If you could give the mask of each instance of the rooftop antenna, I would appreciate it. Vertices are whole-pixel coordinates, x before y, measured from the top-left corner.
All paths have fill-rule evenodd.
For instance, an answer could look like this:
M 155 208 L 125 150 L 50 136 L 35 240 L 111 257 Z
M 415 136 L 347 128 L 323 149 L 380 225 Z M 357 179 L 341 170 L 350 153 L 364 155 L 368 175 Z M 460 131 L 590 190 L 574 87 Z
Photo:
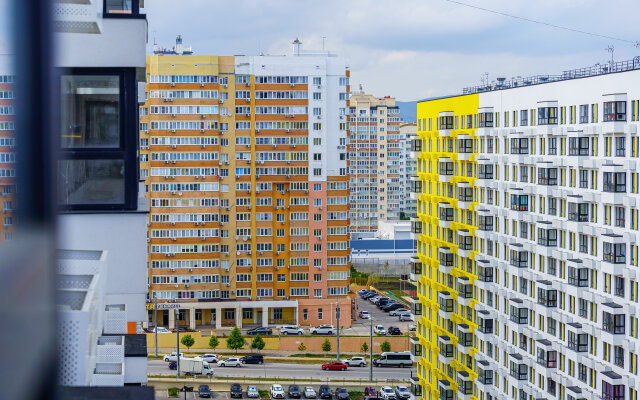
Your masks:
M 488 78 L 489 74 L 488 72 L 484 72 L 481 76 L 481 82 L 483 85 L 487 85 L 489 84 L 489 80 Z
M 614 62 L 614 52 L 615 50 L 613 45 L 609 45 L 605 50 L 610 53 L 611 53 L 611 66 L 613 66 Z
M 325 42 L 326 36 L 322 36 L 322 49 L 324 52 L 325 48 Z
M 293 45 L 294 55 L 300 55 L 300 50 L 302 43 L 297 37 L 296 38 L 292 43 Z

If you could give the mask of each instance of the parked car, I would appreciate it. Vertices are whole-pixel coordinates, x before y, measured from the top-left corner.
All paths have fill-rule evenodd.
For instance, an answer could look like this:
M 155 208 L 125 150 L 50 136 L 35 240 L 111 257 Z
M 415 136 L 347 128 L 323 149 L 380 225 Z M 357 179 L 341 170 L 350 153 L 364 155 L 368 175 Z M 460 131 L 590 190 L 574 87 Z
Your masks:
M 191 329 L 186 327 L 182 327 L 178 328 L 175 328 L 170 331 L 174 333 L 178 332 L 196 332 L 196 330 L 195 329 Z
M 198 394 L 200 398 L 211 398 L 211 391 L 209 386 L 207 385 L 200 385 L 198 389 Z
M 223 360 L 222 360 L 217 363 L 218 366 L 225 367 L 239 367 L 243 364 L 242 363 L 239 358 L 235 357 L 234 357 Z
M 161 326 L 157 327 L 156 326 L 155 331 L 153 328 L 149 330 L 148 331 L 148 332 L 153 333 L 156 331 L 159 333 L 170 333 L 172 332 L 168 329 L 164 327 L 159 327 Z
M 335 400 L 350 400 L 350 398 L 348 392 L 346 388 L 337 388 L 335 392 Z
M 327 385 L 321 385 L 319 389 L 319 391 L 318 395 L 320 399 L 332 399 L 333 395 L 329 386 Z
M 343 371 L 347 370 L 348 365 L 344 363 L 339 361 L 335 361 L 335 362 L 323 364 L 322 367 L 323 370 L 339 370 Z
M 404 307 L 400 307 L 395 309 L 394 309 L 389 312 L 389 315 L 392 316 L 398 316 L 398 315 L 407 311 Z
M 406 386 L 402 385 L 397 385 L 395 388 L 395 392 L 397 399 L 401 400 L 404 399 L 408 399 L 412 396 L 409 390 Z
M 374 366 L 379 367 L 385 366 L 402 367 L 411 367 L 413 363 L 410 351 L 405 351 L 403 352 L 384 352 L 377 358 L 373 362 Z
M 407 313 L 402 313 L 398 315 L 399 321 L 412 321 L 412 316 L 410 312 L 405 312 Z
M 284 335 L 302 335 L 304 334 L 304 330 L 295 326 L 284 326 L 280 329 L 280 333 Z
M 398 327 L 392 326 L 388 328 L 387 333 L 390 335 L 401 335 L 402 332 L 401 331 Z
M 248 398 L 259 398 L 259 392 L 256 385 L 251 385 L 247 387 L 247 389 L 246 393 Z
M 360 295 L 362 295 L 370 291 L 367 289 L 363 289 L 365 288 L 361 289 L 357 292 Z
M 285 397 L 285 393 L 283 387 L 279 384 L 272 384 L 270 390 L 270 395 L 271 399 L 284 399 Z
M 374 291 L 369 291 L 371 292 L 366 293 L 363 295 L 362 296 L 363 299 L 367 300 L 377 295 L 378 294 Z
M 288 391 L 287 391 L 289 398 L 300 398 L 301 396 L 301 394 L 300 389 L 298 385 L 291 385 L 288 387 Z
M 321 325 L 317 327 L 313 327 L 310 329 L 310 333 L 314 335 L 332 335 L 336 332 L 334 327 L 332 326 L 334 325 Z
M 176 352 L 172 352 L 172 353 L 163 357 L 163 361 L 167 362 L 176 361 L 177 361 Z M 179 355 L 181 358 L 184 357 L 184 353 L 180 353 Z
M 363 367 L 367 365 L 367 363 L 364 357 L 352 357 L 352 358 L 344 360 L 345 364 L 350 367 L 354 366 L 358 366 Z
M 412 332 L 416 331 L 417 329 L 417 324 L 411 324 L 410 326 L 409 324 L 408 330 Z
M 263 355 L 259 354 L 251 354 L 244 357 L 240 358 L 241 363 L 244 364 L 263 364 L 264 360 Z
M 384 327 L 385 326 L 380 325 L 376 325 L 374 328 L 374 333 L 376 333 L 378 335 L 386 335 L 387 333 Z
M 369 400 L 378 399 L 378 394 L 374 387 L 369 386 L 364 388 L 364 400 Z
M 230 392 L 230 397 L 232 398 L 237 397 L 242 398 L 243 391 L 242 390 L 242 386 L 238 383 L 234 383 L 231 385 Z
M 390 299 L 386 297 L 385 297 L 378 299 L 378 301 L 376 303 L 377 307 L 380 308 L 381 308 L 387 304 L 394 301 L 395 300 Z
M 379 398 L 385 400 L 396 400 L 396 397 L 395 392 L 391 387 L 387 386 L 382 386 L 379 392 Z
M 378 295 L 374 295 L 376 296 L 371 297 L 368 299 L 370 302 L 375 304 L 376 301 L 382 297 L 383 296 Z
M 303 395 L 305 399 L 316 399 L 317 395 L 313 387 L 309 386 L 306 386 L 304 390 Z
M 371 317 L 368 311 L 367 311 L 364 310 L 359 312 L 359 317 L 362 319 L 370 319 Z
M 272 329 L 267 327 L 258 327 L 260 328 L 255 328 L 247 331 L 247 335 L 263 335 L 261 336 L 268 335 L 272 335 Z
M 386 312 L 390 312 L 394 310 L 402 308 L 403 309 L 404 309 L 404 305 L 400 303 L 394 303 L 384 307 L 382 310 Z
M 218 364 L 216 363 L 220 360 L 219 359 L 218 355 L 214 354 L 204 354 L 204 355 L 197 357 L 194 358 L 201 358 L 202 360 L 212 364 Z

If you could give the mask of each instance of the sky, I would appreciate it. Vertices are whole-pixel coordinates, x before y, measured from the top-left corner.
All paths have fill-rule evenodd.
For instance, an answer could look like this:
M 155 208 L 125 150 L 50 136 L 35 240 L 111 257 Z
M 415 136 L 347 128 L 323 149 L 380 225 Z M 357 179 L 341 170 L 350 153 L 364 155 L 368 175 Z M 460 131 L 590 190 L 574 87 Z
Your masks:
M 640 13 L 640 0 L 459 0 L 465 3 L 544 22 L 627 40 L 628 42 L 571 32 L 490 13 L 442 0 L 318 0 L 145 0 L 149 29 L 149 53 L 155 39 L 160 46 L 171 47 L 177 34 L 182 34 L 185 45 L 192 45 L 195 54 L 218 55 L 292 54 L 291 42 L 297 37 L 303 40 L 303 50 L 322 50 L 324 36 L 325 48 L 345 58 L 350 68 L 352 90 L 358 90 L 361 83 L 365 92 L 380 96 L 390 95 L 404 102 L 437 96 L 460 93 L 464 87 L 479 85 L 484 73 L 488 73 L 489 80 L 541 74 L 558 74 L 565 70 L 590 66 L 611 61 L 611 55 L 605 49 L 613 44 L 615 61 L 626 60 L 640 54 L 640 48 L 633 47 L 633 42 L 640 41 L 640 32 L 637 28 L 637 17 Z

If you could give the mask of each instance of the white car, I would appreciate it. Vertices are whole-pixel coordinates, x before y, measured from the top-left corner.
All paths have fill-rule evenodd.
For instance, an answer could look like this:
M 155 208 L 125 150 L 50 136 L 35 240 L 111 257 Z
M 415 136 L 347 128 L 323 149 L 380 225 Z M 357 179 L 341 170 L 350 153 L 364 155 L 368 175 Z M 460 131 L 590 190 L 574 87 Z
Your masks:
M 398 400 L 403 400 L 410 399 L 411 395 L 411 394 L 407 387 L 403 385 L 397 385 L 395 388 L 395 393 Z
M 177 361 L 176 352 L 172 352 L 172 353 L 163 357 L 163 361 L 168 362 L 175 362 Z M 180 358 L 184 358 L 184 353 L 181 353 L 179 354 Z
M 271 399 L 285 399 L 285 393 L 283 387 L 279 384 L 273 384 L 272 386 L 271 384 L 270 395 Z
M 374 333 L 376 333 L 378 335 L 386 335 L 387 333 L 385 327 L 381 325 L 376 325 L 374 328 Z
M 377 295 L 375 296 L 374 296 L 369 299 L 368 299 L 371 303 L 375 303 L 376 301 L 382 297 L 383 296 Z
M 158 332 L 156 333 L 170 333 L 172 332 L 168 329 L 164 327 L 158 327 L 154 329 Z
M 200 358 L 205 361 L 211 364 L 217 364 L 219 360 L 219 356 L 215 354 L 205 354 L 203 355 L 195 358 Z
M 392 316 L 397 316 L 403 313 L 408 312 L 408 310 L 402 307 L 397 309 L 396 309 L 389 312 L 389 315 Z
M 333 325 L 321 325 L 317 327 L 313 327 L 310 329 L 310 333 L 314 335 L 333 335 L 336 331 Z
M 233 357 L 225 360 L 222 360 L 218 361 L 217 365 L 223 367 L 241 367 L 242 363 L 239 358 L 235 357 Z
M 280 329 L 280 333 L 283 335 L 302 335 L 304 334 L 304 330 L 295 326 L 284 326 Z
M 395 392 L 391 387 L 387 386 L 382 386 L 379 392 L 379 398 L 383 400 L 396 400 L 397 398 Z
M 409 325 L 408 329 L 410 330 L 408 331 L 416 331 L 417 327 L 417 324 L 413 324 Z
M 255 385 L 251 385 L 247 387 L 247 389 L 246 393 L 248 398 L 259 398 L 259 392 L 256 386 Z
M 303 396 L 307 399 L 316 399 L 317 397 L 317 395 L 313 387 L 308 386 L 304 388 Z
M 359 312 L 359 315 L 361 319 L 370 319 L 371 317 L 368 311 L 367 311 L 364 310 Z
M 367 362 L 364 357 L 352 357 L 352 358 L 342 361 L 350 367 L 354 366 L 358 366 L 363 367 L 367 365 Z
M 412 321 L 412 316 L 410 312 L 405 312 L 407 313 L 402 313 L 398 315 L 399 319 L 399 321 Z

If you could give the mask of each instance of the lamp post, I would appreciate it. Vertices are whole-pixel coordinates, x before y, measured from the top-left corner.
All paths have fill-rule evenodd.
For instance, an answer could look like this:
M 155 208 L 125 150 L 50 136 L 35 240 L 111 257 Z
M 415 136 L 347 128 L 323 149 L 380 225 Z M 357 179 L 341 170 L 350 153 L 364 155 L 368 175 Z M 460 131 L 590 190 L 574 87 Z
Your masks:
M 370 355 L 369 353 L 370 359 L 370 363 L 369 377 L 370 383 L 373 383 L 373 360 L 372 355 L 373 343 L 372 339 L 373 335 L 373 319 L 374 318 L 370 317 L 370 342 L 369 349 Z
M 337 331 L 337 361 L 341 360 L 340 359 L 340 305 L 338 301 L 336 304 L 336 311 Z
M 157 314 L 157 298 L 154 292 L 154 319 L 155 339 L 155 356 L 157 359 L 158 355 L 158 333 L 157 329 L 158 325 Z
M 180 342 L 179 335 L 179 309 L 177 308 L 175 309 L 176 317 L 176 341 L 177 345 L 176 358 L 177 376 L 178 380 L 180 376 L 180 355 L 179 346 Z

